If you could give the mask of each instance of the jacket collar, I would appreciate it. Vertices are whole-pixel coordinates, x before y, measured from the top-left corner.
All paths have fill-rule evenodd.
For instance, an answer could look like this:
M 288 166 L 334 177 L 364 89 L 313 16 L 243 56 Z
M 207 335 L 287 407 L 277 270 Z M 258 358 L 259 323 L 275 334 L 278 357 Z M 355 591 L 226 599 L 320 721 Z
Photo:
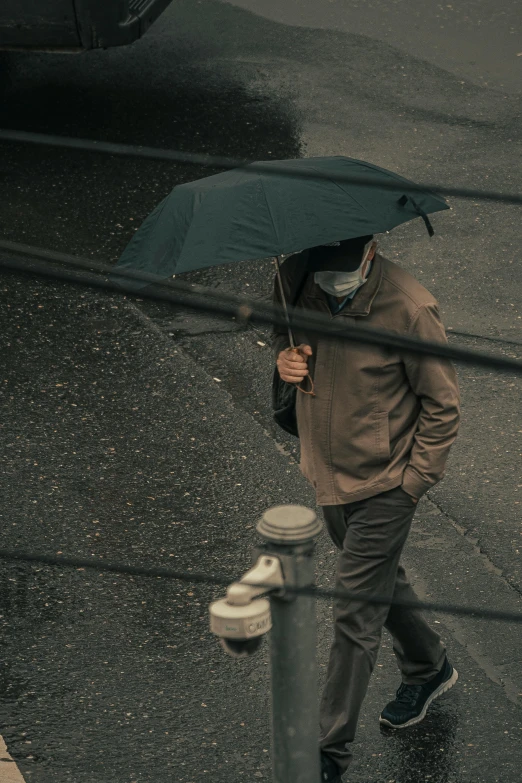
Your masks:
M 372 303 L 380 287 L 382 280 L 383 270 L 382 257 L 377 253 L 373 260 L 369 276 L 364 284 L 356 292 L 352 299 L 347 301 L 343 308 L 336 316 L 364 316 L 369 315 Z M 313 275 L 310 275 L 309 284 L 305 293 L 306 298 L 319 300 L 324 304 L 324 308 L 330 313 L 326 295 L 318 285 L 314 282 Z

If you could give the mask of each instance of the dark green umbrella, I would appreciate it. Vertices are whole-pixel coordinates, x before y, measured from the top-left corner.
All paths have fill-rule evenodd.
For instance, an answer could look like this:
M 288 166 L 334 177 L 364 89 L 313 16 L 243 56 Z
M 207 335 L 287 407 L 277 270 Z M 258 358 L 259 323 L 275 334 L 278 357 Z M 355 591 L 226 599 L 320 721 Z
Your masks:
M 257 163 L 177 186 L 146 219 L 124 251 L 116 267 L 150 273 L 162 280 L 173 275 L 226 263 L 276 257 L 335 241 L 387 231 L 420 215 L 433 234 L 427 214 L 450 208 L 443 199 L 428 191 L 409 193 L 408 189 L 413 183 L 389 171 L 365 162 L 345 157 L 338 156 Z M 335 179 L 341 176 L 370 177 L 378 186 L 340 182 Z M 321 175 L 322 179 L 305 178 L 307 174 Z M 282 167 L 285 175 L 273 171 Z

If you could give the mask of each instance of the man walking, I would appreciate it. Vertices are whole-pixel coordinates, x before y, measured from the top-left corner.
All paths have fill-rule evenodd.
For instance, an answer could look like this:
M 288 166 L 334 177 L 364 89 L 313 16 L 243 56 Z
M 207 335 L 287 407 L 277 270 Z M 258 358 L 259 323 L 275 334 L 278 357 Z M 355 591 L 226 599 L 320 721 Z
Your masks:
M 459 394 L 455 370 L 449 361 L 348 341 L 334 341 L 297 331 L 298 353 L 290 351 L 286 332 L 276 329 L 274 341 L 279 372 L 283 381 L 300 384 L 308 374 L 313 378 L 315 395 L 297 393 L 297 418 L 301 447 L 301 471 L 314 487 L 330 535 L 339 552 L 336 587 L 365 594 L 416 600 L 400 560 L 419 498 L 442 478 L 449 450 L 457 434 L 459 418 Z M 350 744 L 354 739 L 359 713 L 375 663 L 383 625 L 391 634 L 402 681 L 395 698 L 384 708 L 379 721 L 398 730 L 423 720 L 430 703 L 456 682 L 458 674 L 448 661 L 443 643 L 418 611 L 397 607 L 388 608 L 354 600 L 334 603 L 335 630 L 320 713 L 321 782 L 339 783 L 351 760 Z M 433 296 L 407 272 L 378 254 L 373 236 L 365 236 L 314 249 L 287 259 L 281 269 L 283 288 L 288 299 L 306 262 L 308 273 L 296 306 L 332 317 L 348 328 L 354 322 L 444 344 L 446 337 Z M 280 302 L 277 284 L 274 298 Z

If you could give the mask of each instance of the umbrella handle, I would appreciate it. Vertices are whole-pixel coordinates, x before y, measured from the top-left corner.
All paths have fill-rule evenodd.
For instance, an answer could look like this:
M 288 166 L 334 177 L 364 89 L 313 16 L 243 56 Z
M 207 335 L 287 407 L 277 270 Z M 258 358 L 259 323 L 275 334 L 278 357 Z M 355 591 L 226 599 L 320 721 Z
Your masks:
M 273 259 L 276 267 L 277 276 L 281 298 L 285 314 L 290 344 L 290 350 L 296 353 L 300 353 L 299 349 L 295 345 L 293 334 L 291 328 L 289 315 L 288 313 L 286 299 L 282 282 L 280 270 L 280 257 L 276 257 Z M 308 378 L 311 386 L 311 390 L 305 390 L 298 384 L 297 389 L 303 393 L 315 396 L 314 385 L 313 381 L 310 375 L 309 375 L 304 378 L 302 384 Z
M 279 287 L 282 305 L 284 310 L 285 317 L 287 324 L 287 329 L 291 348 L 295 351 L 295 343 L 291 327 L 283 285 L 281 275 L 280 268 L 281 264 L 280 257 L 276 256 L 273 260 L 275 265 Z

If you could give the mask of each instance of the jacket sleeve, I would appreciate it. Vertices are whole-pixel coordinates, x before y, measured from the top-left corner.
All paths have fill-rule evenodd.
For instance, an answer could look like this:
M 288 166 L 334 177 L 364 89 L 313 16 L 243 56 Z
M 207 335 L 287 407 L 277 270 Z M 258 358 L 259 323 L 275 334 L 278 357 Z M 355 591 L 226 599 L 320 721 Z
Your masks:
M 416 499 L 443 478 L 450 448 L 457 435 L 460 417 L 460 403 L 458 383 L 455 368 L 450 361 L 436 357 L 408 354 L 404 359 L 407 376 L 412 389 L 419 399 L 421 407 L 413 446 L 409 463 L 404 473 L 402 488 Z M 438 312 L 437 304 L 421 305 L 413 318 L 410 327 L 409 334 L 417 338 L 447 344 L 446 334 Z

